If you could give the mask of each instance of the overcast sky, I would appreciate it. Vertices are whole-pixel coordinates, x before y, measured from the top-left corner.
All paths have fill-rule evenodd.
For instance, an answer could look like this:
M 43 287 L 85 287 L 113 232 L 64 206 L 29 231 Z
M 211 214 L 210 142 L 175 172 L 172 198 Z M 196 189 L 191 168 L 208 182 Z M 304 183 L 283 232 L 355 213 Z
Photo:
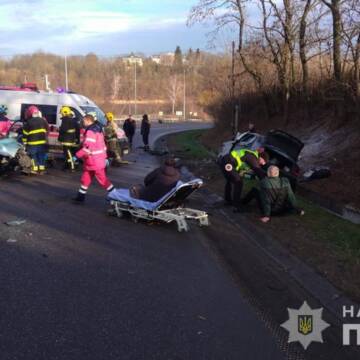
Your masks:
M 176 45 L 180 45 L 185 50 L 191 47 L 204 49 L 207 45 L 207 40 L 205 34 L 210 30 L 200 25 L 189 28 L 185 24 L 190 9 L 198 0 L 0 0 L 0 57 L 33 52 L 39 50 L 61 54 L 84 54 L 92 52 L 105 56 L 110 56 L 138 51 L 148 54 L 166 51 L 174 51 Z

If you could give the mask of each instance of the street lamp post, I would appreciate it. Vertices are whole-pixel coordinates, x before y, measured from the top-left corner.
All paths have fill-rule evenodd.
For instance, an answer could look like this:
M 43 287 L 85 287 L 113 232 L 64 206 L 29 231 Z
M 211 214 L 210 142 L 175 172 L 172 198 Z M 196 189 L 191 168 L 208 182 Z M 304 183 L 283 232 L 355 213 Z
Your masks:
M 184 84 L 183 87 L 184 85 L 183 100 L 183 118 L 185 122 L 186 120 L 186 70 L 184 67 L 183 80 Z
M 68 72 L 67 61 L 67 57 L 65 54 L 65 90 L 68 91 Z
M 134 115 L 138 114 L 137 113 L 137 64 L 135 60 L 134 67 Z

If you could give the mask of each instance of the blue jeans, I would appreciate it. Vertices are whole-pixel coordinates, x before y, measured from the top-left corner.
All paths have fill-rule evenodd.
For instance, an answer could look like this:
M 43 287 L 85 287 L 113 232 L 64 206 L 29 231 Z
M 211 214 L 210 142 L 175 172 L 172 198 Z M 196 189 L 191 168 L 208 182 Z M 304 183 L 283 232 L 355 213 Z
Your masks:
M 41 170 L 45 170 L 45 166 L 47 151 L 47 146 L 45 145 L 27 145 L 27 151 L 32 160 L 32 170 L 36 171 Z

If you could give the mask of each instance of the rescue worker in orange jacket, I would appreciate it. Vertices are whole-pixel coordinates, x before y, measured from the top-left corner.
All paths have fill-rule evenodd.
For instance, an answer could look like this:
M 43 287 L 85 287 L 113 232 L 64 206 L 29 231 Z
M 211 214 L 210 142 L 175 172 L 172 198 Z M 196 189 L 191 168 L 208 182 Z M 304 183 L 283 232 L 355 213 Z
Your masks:
M 84 118 L 83 121 L 85 128 L 84 140 L 83 141 L 80 150 L 76 153 L 76 157 L 83 160 L 83 172 L 81 178 L 81 185 L 77 195 L 73 200 L 78 203 L 83 203 L 87 192 L 94 176 L 100 185 L 109 192 L 110 192 L 115 188 L 107 177 L 105 171 L 107 155 L 107 151 L 104 139 L 104 137 L 101 125 L 96 121 L 92 115 L 87 114 Z

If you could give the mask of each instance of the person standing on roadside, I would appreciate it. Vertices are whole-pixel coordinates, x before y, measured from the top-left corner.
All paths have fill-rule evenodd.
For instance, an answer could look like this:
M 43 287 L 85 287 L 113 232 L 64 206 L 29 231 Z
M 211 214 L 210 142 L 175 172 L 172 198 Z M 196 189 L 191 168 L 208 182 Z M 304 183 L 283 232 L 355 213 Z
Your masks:
M 106 114 L 107 124 L 104 128 L 105 143 L 106 143 L 109 158 L 113 159 L 113 164 L 118 167 L 121 163 L 121 149 L 119 143 L 117 132 L 118 132 L 118 127 L 113 113 L 111 112 L 107 112 Z
M 133 139 L 136 129 L 136 122 L 133 118 L 132 120 L 132 115 L 129 115 L 129 116 L 125 121 L 123 125 L 123 129 L 127 138 L 128 138 L 130 147 L 132 147 Z
M 147 114 L 144 114 L 143 117 L 141 125 L 141 133 L 143 140 L 144 146 L 144 150 L 147 151 L 149 150 L 149 137 L 151 125 Z
M 85 130 L 84 139 L 80 149 L 76 154 L 76 157 L 83 160 L 83 172 L 81 178 L 81 185 L 76 197 L 73 200 L 77 203 L 83 203 L 85 199 L 86 194 L 94 176 L 100 185 L 109 192 L 110 192 L 115 188 L 107 177 L 105 171 L 106 166 L 107 152 L 102 127 L 94 118 L 92 115 L 87 114 L 83 119 L 83 123 Z
M 47 121 L 43 118 L 41 112 L 36 106 L 32 105 L 26 109 L 25 114 L 25 122 L 23 128 L 23 135 L 22 140 L 26 148 L 27 153 L 28 153 L 32 160 L 32 168 L 31 173 L 35 175 L 35 174 L 44 175 L 46 170 L 45 166 L 47 153 L 47 147 L 48 125 Z

